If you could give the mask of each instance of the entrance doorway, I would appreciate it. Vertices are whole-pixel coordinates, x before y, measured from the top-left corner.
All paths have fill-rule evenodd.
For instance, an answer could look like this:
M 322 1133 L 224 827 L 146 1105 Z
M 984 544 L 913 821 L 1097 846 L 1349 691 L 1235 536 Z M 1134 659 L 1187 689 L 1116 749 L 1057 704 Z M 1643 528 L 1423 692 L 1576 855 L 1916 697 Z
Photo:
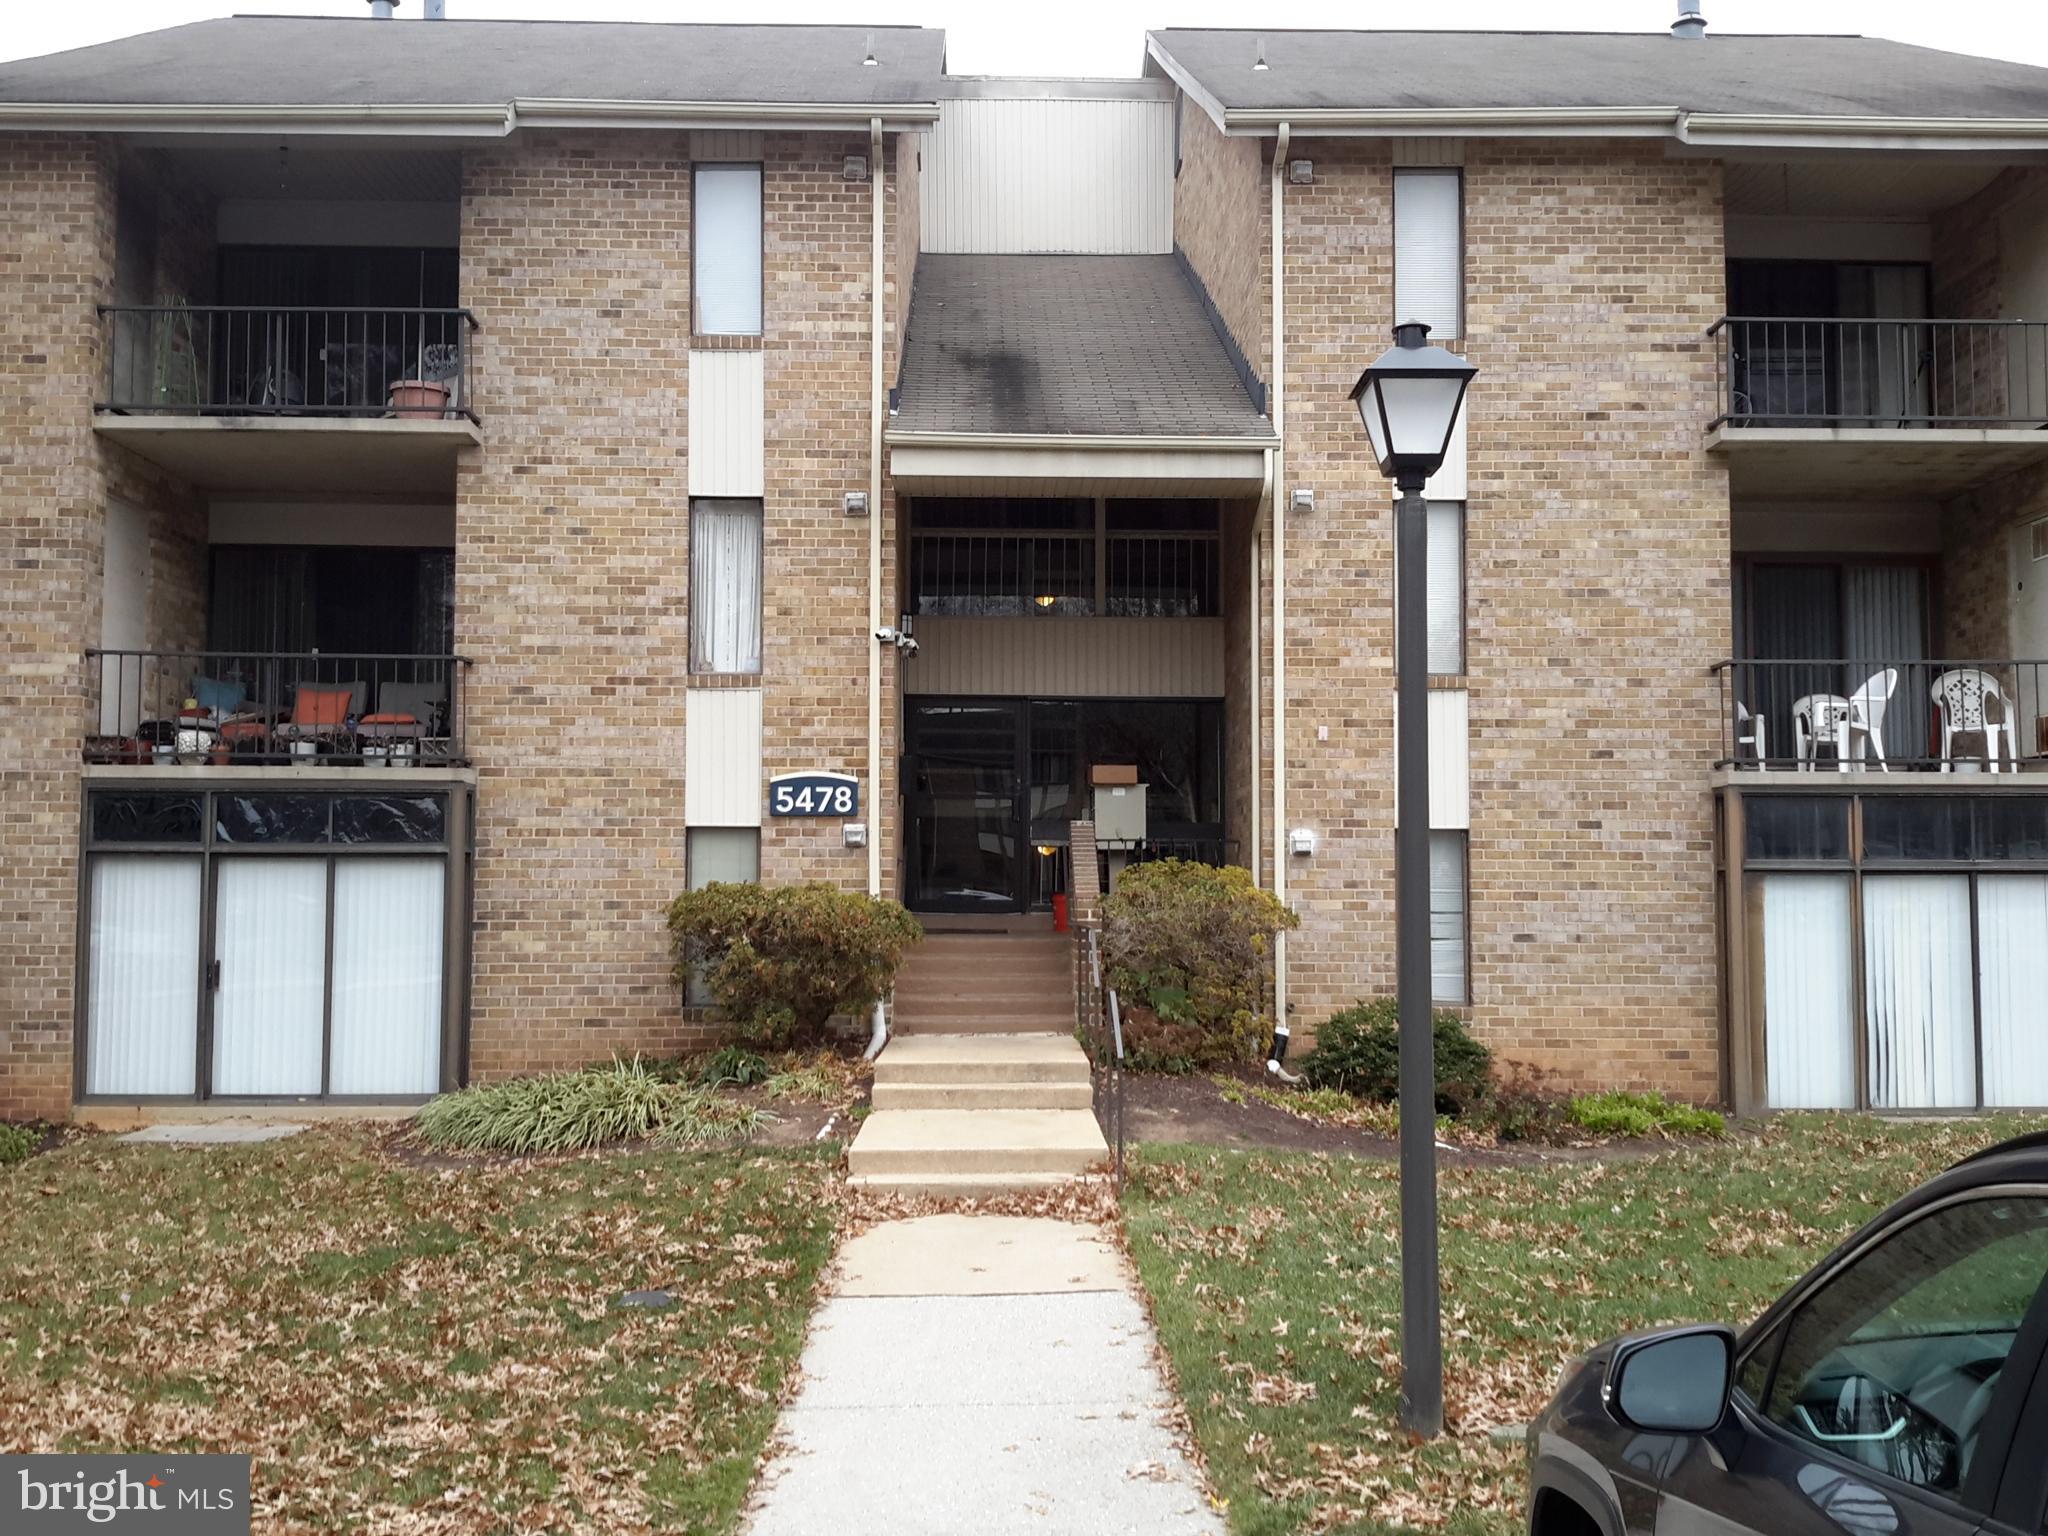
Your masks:
M 906 701 L 906 902 L 917 911 L 1003 914 L 1045 909 L 1065 888 L 1070 823 L 1088 814 L 1090 766 L 1109 763 L 1133 765 L 1148 788 L 1148 840 L 1154 852 L 1222 862 L 1229 854 L 1223 839 L 1223 702 L 1209 699 L 1119 699 L 1073 700 L 912 698 Z

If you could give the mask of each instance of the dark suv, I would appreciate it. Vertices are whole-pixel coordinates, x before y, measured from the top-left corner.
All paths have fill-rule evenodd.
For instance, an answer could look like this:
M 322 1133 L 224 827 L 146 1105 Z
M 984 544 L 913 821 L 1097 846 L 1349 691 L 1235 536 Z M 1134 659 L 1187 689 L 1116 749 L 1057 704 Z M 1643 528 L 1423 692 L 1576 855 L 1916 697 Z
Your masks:
M 1567 1366 L 1553 1401 L 1530 1427 L 1532 1536 L 1964 1536 L 2042 1536 L 2048 1474 L 2048 1134 L 2009 1140 L 1954 1167 L 1895 1204 L 1827 1257 L 1744 1332 L 1706 1325 L 1634 1335 L 1604 1344 Z

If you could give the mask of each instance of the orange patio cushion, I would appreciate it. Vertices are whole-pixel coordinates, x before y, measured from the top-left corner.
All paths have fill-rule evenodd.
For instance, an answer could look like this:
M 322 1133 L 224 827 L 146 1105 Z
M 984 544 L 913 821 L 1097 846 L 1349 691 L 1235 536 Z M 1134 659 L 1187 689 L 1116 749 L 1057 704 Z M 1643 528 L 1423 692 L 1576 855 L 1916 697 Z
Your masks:
M 330 688 L 301 684 L 296 691 L 292 724 L 299 726 L 340 726 L 345 725 L 353 699 L 353 689 L 349 687 Z

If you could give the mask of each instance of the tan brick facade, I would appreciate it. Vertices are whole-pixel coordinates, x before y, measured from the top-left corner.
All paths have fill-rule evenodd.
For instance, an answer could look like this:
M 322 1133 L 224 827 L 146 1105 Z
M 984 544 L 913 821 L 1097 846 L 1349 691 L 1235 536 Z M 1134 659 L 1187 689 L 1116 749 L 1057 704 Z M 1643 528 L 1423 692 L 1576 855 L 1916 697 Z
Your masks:
M 1266 167 L 1261 155 L 1271 151 L 1267 141 L 1256 138 L 1226 138 L 1202 109 L 1184 101 L 1180 115 L 1179 166 L 1175 189 L 1175 241 L 1256 377 L 1271 380 L 1270 231 Z

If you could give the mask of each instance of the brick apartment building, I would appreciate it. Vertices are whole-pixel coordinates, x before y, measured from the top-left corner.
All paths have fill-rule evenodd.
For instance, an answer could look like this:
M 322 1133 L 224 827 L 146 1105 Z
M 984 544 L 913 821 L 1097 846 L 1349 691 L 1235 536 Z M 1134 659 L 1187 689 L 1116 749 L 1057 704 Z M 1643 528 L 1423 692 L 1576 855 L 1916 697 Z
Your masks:
M 686 883 L 820 879 L 900 898 L 938 924 L 1030 925 L 1070 880 L 1069 826 L 1094 812 L 1093 768 L 1135 769 L 1145 817 L 1108 859 L 1175 853 L 1246 865 L 1302 912 L 1277 985 L 1296 1032 L 1393 982 L 1392 500 L 1346 396 L 1401 317 L 1480 366 L 1452 455 L 1430 487 L 1431 881 L 1436 990 L 1509 1058 L 1749 1107 L 2048 1105 L 2048 699 L 2048 354 L 2048 198 L 2048 72 L 1852 37 L 1160 31 L 1128 82 L 951 77 L 940 33 L 917 29 L 235 18 L 0 67 L 0 506 L 9 546 L 0 756 L 0 1115 L 149 1099 L 416 1098 L 466 1081 L 702 1042 L 719 1026 L 671 983 L 660 909 Z

